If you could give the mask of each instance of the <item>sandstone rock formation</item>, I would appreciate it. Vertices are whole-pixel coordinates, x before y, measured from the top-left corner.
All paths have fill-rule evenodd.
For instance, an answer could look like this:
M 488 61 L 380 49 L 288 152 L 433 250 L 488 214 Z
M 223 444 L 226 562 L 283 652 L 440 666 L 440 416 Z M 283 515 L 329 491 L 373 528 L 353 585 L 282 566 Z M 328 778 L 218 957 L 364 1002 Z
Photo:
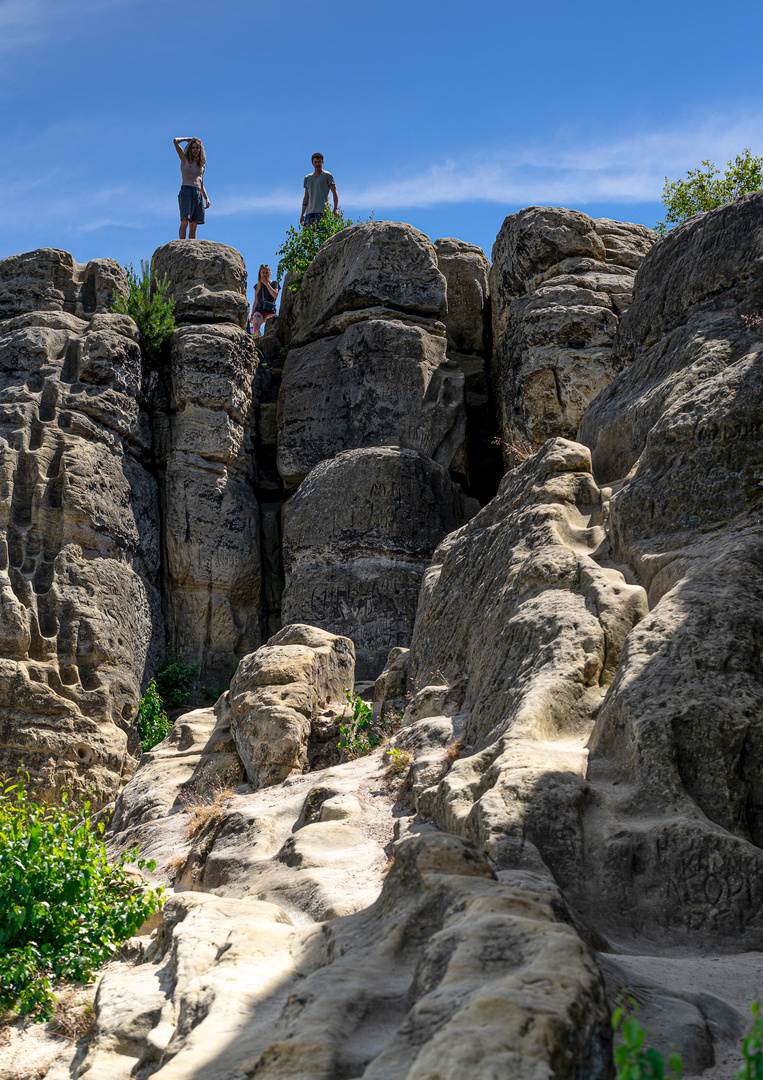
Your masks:
M 246 295 L 247 275 L 243 259 L 237 249 L 215 242 L 195 238 L 194 240 L 174 240 L 155 250 L 152 262 L 157 279 L 169 278 L 171 285 L 170 294 L 175 298 L 175 315 L 179 323 L 232 323 L 246 330 L 248 315 L 248 305 Z
M 511 444 L 516 432 L 537 448 L 551 436 L 574 438 L 585 408 L 620 368 L 611 349 L 618 321 L 630 303 L 636 269 L 657 235 L 643 226 L 603 219 L 595 220 L 583 213 L 559 208 L 530 207 L 506 218 L 493 247 L 490 281 L 495 349 L 494 379 L 503 438 Z
M 196 893 L 178 895 L 168 903 L 159 937 L 138 967 L 111 971 L 102 979 L 97 998 L 98 1028 L 80 1075 L 86 1080 L 125 1076 L 149 1069 L 160 1080 L 203 1073 L 228 1080 L 256 1071 L 258 1076 L 332 1078 L 339 1076 L 460 1078 L 464 1076 L 510 1075 L 522 1080 L 550 1074 L 565 1080 L 605 1077 L 609 1037 L 602 982 L 590 953 L 567 923 L 560 920 L 561 900 L 553 886 L 524 874 L 497 880 L 483 855 L 456 837 L 412 835 L 401 841 L 379 901 L 358 914 L 307 927 L 293 926 L 284 911 L 264 901 L 227 899 Z
M 312 721 L 321 709 L 332 703 L 343 709 L 346 690 L 353 688 L 355 651 L 349 638 L 335 636 L 311 626 L 296 624 L 284 627 L 261 648 L 241 661 L 232 680 L 223 712 L 228 715 L 232 733 L 249 781 L 256 787 L 269 786 L 305 769 Z
M 287 487 L 302 485 L 285 510 L 283 622 L 305 621 L 333 632 L 338 624 L 355 641 L 359 679 L 376 678 L 391 647 L 407 644 L 412 626 L 420 577 L 436 543 L 468 516 L 465 500 L 449 479 L 447 468 L 463 473 L 465 424 L 462 371 L 446 357 L 446 330 L 439 317 L 446 314 L 446 285 L 430 240 L 411 226 L 381 221 L 353 227 L 326 241 L 308 270 L 288 315 L 291 346 L 279 398 L 278 465 Z
M 155 482 L 141 463 L 150 435 L 137 406 L 142 366 L 134 324 L 129 317 L 107 313 L 116 291 L 127 287 L 122 270 L 109 259 L 80 266 L 65 252 L 44 250 L 0 261 L 0 423 L 2 491 L 0 562 L 0 681 L 0 772 L 12 773 L 20 766 L 28 771 L 37 792 L 51 796 L 64 787 L 91 790 L 97 803 L 108 802 L 134 770 L 137 741 L 133 726 L 145 669 L 156 664 L 163 637 L 159 591 L 159 522 Z
M 469 503 L 443 467 L 418 452 L 387 447 L 348 451 L 314 468 L 286 508 L 284 526 L 284 561 L 286 580 L 282 601 L 283 622 L 307 621 L 335 633 L 339 625 L 356 645 L 357 678 L 374 678 L 381 670 L 390 647 L 407 645 L 413 624 L 422 575 L 440 538 L 460 525 L 469 514 Z
M 447 335 L 447 358 L 458 364 L 464 376 L 464 394 L 466 417 L 466 462 L 460 465 L 470 491 L 483 505 L 495 494 L 502 472 L 500 450 L 491 443 L 497 431 L 495 403 L 492 399 L 489 366 L 492 348 L 491 305 L 489 291 L 490 264 L 481 247 L 450 237 L 433 241 L 439 268 L 446 280 L 448 312 L 444 319 Z

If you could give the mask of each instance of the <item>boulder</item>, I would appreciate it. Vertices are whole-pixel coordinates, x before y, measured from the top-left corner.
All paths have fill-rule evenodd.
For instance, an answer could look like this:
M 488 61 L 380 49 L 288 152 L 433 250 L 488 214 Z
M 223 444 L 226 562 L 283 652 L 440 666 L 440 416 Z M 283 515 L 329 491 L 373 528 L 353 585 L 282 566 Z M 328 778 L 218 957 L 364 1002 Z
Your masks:
M 15 305 L 45 304 L 43 311 L 28 310 L 0 323 L 0 684 L 0 771 L 11 775 L 19 766 L 28 772 L 36 794 L 54 798 L 62 788 L 91 793 L 96 806 L 110 801 L 135 768 L 138 740 L 133 726 L 145 673 L 156 665 L 164 638 L 159 590 L 160 540 L 157 485 L 140 461 L 148 446 L 147 426 L 137 407 L 142 368 L 136 328 L 130 317 L 102 312 L 85 319 L 64 310 L 66 304 L 81 311 L 66 289 L 76 286 L 79 297 L 89 275 L 64 252 L 45 251 L 0 262 L 0 279 Z M 92 307 L 103 307 L 103 292 L 96 291 Z
M 252 381 L 257 359 L 250 336 L 237 327 L 223 324 L 184 326 L 173 333 L 171 360 L 172 389 L 167 451 L 163 461 L 165 472 L 165 596 L 171 643 L 188 661 L 201 663 L 201 680 L 213 686 L 227 684 L 239 660 L 261 644 L 261 605 L 260 510 L 252 488 L 254 468 L 249 437 L 252 403 Z
M 563 209 L 530 207 L 506 218 L 494 245 L 490 284 L 496 352 L 494 378 L 502 436 L 509 446 L 519 434 L 537 449 L 548 437 L 574 438 L 585 408 L 619 371 L 621 365 L 612 348 L 619 319 L 630 303 L 635 271 L 657 234 L 642 226 L 602 219 L 597 221 L 580 212 Z
M 448 468 L 464 440 L 463 376 L 457 365 L 446 360 L 444 339 L 403 322 L 377 319 L 353 324 L 339 336 L 329 337 L 289 351 L 279 398 L 278 469 L 287 487 L 297 487 L 312 468 L 346 450 L 374 446 L 395 446 L 417 450 Z
M 113 259 L 94 259 L 85 264 L 78 264 L 69 252 L 57 249 L 44 248 L 0 260 L 0 320 L 16 317 L 31 312 L 66 312 L 85 319 L 97 313 L 110 313 L 112 304 L 118 295 L 126 296 L 128 292 L 127 278 L 121 265 Z
M 503 1075 L 529 1080 L 552 1074 L 560 1080 L 603 1076 L 611 1039 L 602 980 L 590 951 L 567 922 L 556 887 L 526 874 L 497 880 L 484 856 L 459 837 L 413 834 L 399 843 L 379 901 L 364 911 L 317 925 L 294 926 L 282 908 L 261 901 L 185 893 L 173 897 L 165 907 L 163 928 L 141 965 L 116 964 L 103 976 L 96 1001 L 96 1032 L 78 1074 L 85 1080 L 149 1071 L 159 1080 L 204 1074 L 227 1080 L 254 1072 L 267 1078 L 364 1076 L 378 1080 Z M 295 834 L 295 841 L 310 830 L 352 829 L 338 821 L 310 825 Z
M 282 612 L 285 623 L 302 620 L 354 639 L 357 657 L 357 678 L 376 678 L 390 649 L 409 642 L 422 576 L 434 549 L 445 534 L 460 526 L 473 509 L 443 467 L 416 451 L 382 447 L 347 451 L 313 469 L 285 508 L 284 529 L 285 583 Z
M 445 280 L 439 270 L 434 249 L 429 238 L 411 225 L 392 222 L 371 222 L 353 226 L 333 236 L 323 244 L 304 276 L 301 291 L 296 294 L 289 318 L 291 346 L 299 346 L 330 332 L 329 322 L 334 317 L 379 306 L 402 314 L 440 319 L 447 313 Z
M 170 293 L 175 299 L 175 319 L 181 325 L 187 324 L 232 323 L 246 330 L 248 320 L 247 275 L 243 258 L 236 249 L 220 243 L 199 239 L 187 240 L 174 240 L 158 248 L 154 253 L 152 261 L 157 279 L 170 278 Z
M 296 624 L 286 626 L 270 639 L 267 644 L 241 661 L 232 680 L 225 707 L 235 742 L 249 781 L 257 787 L 272 785 L 305 768 L 312 719 L 330 703 L 344 707 L 345 690 L 353 686 L 355 654 L 353 644 L 348 638 L 335 636 L 313 626 Z

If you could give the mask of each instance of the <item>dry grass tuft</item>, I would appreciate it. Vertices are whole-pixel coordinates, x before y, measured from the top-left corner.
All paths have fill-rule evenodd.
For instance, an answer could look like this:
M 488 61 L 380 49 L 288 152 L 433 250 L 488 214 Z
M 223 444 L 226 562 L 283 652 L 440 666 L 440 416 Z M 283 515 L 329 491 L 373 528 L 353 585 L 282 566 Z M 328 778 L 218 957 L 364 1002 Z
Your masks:
M 406 772 L 409 768 L 412 760 L 412 755 L 407 751 L 396 747 L 387 751 L 387 757 L 386 772 L 388 776 L 399 776 Z
M 445 750 L 444 757 L 445 761 L 452 763 L 456 760 L 461 757 L 464 749 L 463 743 L 458 740 L 454 740 Z
M 177 881 L 184 866 L 187 860 L 187 855 L 183 854 L 174 857 L 167 862 L 166 867 L 167 871 L 172 877 L 173 884 Z
M 94 1034 L 96 1020 L 92 997 L 92 989 L 87 991 L 77 988 L 69 988 L 58 993 L 56 997 L 54 1016 L 50 1022 L 50 1029 L 53 1033 L 69 1039 L 74 1042 L 89 1038 Z
M 179 799 L 188 817 L 186 828 L 188 836 L 194 839 L 201 833 L 208 821 L 220 812 L 232 796 L 239 780 L 230 773 L 209 778 L 203 778 L 188 786 L 181 792 Z

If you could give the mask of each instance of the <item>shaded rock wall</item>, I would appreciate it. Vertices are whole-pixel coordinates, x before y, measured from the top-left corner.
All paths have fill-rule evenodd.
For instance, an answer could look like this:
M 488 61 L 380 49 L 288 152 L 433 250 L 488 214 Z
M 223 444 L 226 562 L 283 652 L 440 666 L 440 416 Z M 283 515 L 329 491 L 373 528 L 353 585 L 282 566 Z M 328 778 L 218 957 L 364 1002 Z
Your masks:
M 307 622 L 352 637 L 356 644 L 358 678 L 377 675 L 390 648 L 408 643 L 420 577 L 438 539 L 463 521 L 467 506 L 447 473 L 464 474 L 465 419 L 462 370 L 446 356 L 446 284 L 429 239 L 411 226 L 381 221 L 351 228 L 326 241 L 305 275 L 302 290 L 288 303 L 286 317 L 291 348 L 285 364 L 278 409 L 278 468 L 288 489 L 303 485 L 285 509 L 283 534 L 285 579 L 282 612 L 283 622 Z
M 0 509 L 0 772 L 27 769 L 37 792 L 53 796 L 62 786 L 92 791 L 97 803 L 109 801 L 134 770 L 138 744 L 133 725 L 145 671 L 156 665 L 163 638 L 159 590 L 159 521 L 156 484 L 142 462 L 151 441 L 147 420 L 137 407 L 142 367 L 135 326 L 129 317 L 108 313 L 116 292 L 127 291 L 123 270 L 111 260 L 96 260 L 82 267 L 66 253 L 47 249 L 0 261 Z
M 527 439 L 536 450 L 548 437 L 574 438 L 586 406 L 621 369 L 611 350 L 619 319 L 630 304 L 636 268 L 658 236 L 644 226 L 592 218 L 580 212 L 558 208 L 529 207 L 506 218 L 493 247 L 490 283 L 495 351 L 493 376 L 503 438 L 512 443 L 512 431 Z
M 258 359 L 250 335 L 241 328 L 241 312 L 246 310 L 246 273 L 240 254 L 224 245 L 198 241 L 173 241 L 155 252 L 154 263 L 158 276 L 168 275 L 177 299 L 177 328 L 172 339 L 167 416 L 155 416 L 157 463 L 164 481 L 164 599 L 170 643 L 190 662 L 200 662 L 202 682 L 214 687 L 226 685 L 241 658 L 258 647 L 262 639 L 262 594 L 260 510 L 253 489 L 256 467 L 252 450 L 253 381 Z

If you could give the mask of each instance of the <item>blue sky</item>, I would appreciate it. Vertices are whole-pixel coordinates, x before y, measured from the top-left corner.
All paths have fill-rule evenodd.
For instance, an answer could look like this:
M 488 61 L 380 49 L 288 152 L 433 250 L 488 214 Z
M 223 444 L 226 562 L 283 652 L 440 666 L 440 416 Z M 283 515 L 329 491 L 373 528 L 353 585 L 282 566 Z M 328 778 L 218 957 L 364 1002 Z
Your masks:
M 663 178 L 675 178 L 707 157 L 722 163 L 746 145 L 763 154 L 763 121 L 760 55 L 763 7 L 759 2 L 548 2 L 410 0 L 406 3 L 286 0 L 265 4 L 227 0 L 0 0 L 0 120 L 6 148 L 0 256 L 47 246 L 66 248 L 80 261 L 106 255 L 135 264 L 177 233 L 179 168 L 171 137 L 200 135 L 208 156 L 206 183 L 212 206 L 198 235 L 239 247 L 251 269 L 263 261 L 273 264 L 285 230 L 299 215 L 304 177 L 314 150 L 321 150 L 337 182 L 341 205 L 350 215 L 409 221 L 433 237 L 453 235 L 490 249 L 505 215 L 530 204 L 559 205 L 650 225 L 660 216 Z

